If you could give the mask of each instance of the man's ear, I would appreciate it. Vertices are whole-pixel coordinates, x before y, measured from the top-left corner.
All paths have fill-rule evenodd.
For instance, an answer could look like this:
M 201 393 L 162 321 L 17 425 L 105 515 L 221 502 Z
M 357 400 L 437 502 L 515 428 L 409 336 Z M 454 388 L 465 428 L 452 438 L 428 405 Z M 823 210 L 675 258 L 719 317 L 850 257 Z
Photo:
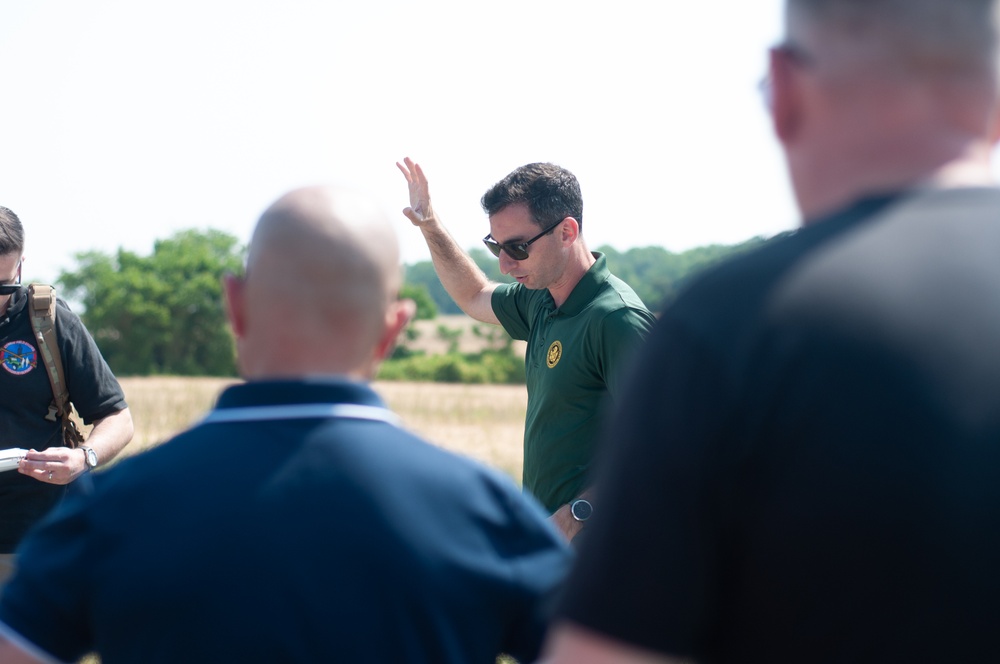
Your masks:
M 223 285 L 227 316 L 234 335 L 237 339 L 241 339 L 245 333 L 245 312 L 244 303 L 245 283 L 243 279 L 232 274 L 226 274 L 223 278 Z
M 801 121 L 801 99 L 794 67 L 787 54 L 779 49 L 772 49 L 769 58 L 769 85 L 768 98 L 774 131 L 779 140 L 786 145 L 797 137 Z
M 417 307 L 413 300 L 403 299 L 391 303 L 387 310 L 385 330 L 375 349 L 375 357 L 378 362 L 385 360 L 392 352 L 395 347 L 401 333 L 416 313 Z
M 580 235 L 580 226 L 578 221 L 573 217 L 565 217 L 560 228 L 560 238 L 562 242 L 568 245 L 573 243 Z

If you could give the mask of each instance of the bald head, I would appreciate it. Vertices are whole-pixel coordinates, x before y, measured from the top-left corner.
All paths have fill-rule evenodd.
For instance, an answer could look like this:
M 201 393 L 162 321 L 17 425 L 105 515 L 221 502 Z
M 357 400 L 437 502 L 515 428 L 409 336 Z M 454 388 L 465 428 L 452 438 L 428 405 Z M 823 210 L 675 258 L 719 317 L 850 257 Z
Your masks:
M 1000 29 L 1000 4 L 995 0 L 787 0 L 786 20 L 790 34 L 803 30 L 819 29 L 844 49 L 838 56 L 868 59 L 870 67 L 872 56 L 899 69 L 921 74 L 970 75 L 989 75 L 996 79 L 998 72 L 998 33 Z
M 394 318 L 392 314 L 401 281 L 398 242 L 389 221 L 374 203 L 353 191 L 331 187 L 310 187 L 289 192 L 268 208 L 260 218 L 250 244 L 245 281 L 230 298 L 231 315 L 239 346 L 241 368 L 247 377 L 319 374 L 366 374 L 381 357 L 375 357 Z
M 383 213 L 370 201 L 352 191 L 327 187 L 312 187 L 293 191 L 282 197 L 264 212 L 254 232 L 248 256 L 248 277 L 256 294 L 286 298 L 311 300 L 317 309 L 333 314 L 344 311 L 353 315 L 379 315 L 399 287 L 400 271 L 398 245 L 394 231 Z
M 990 166 L 991 151 L 1000 137 L 1000 0 L 786 0 L 786 41 L 770 53 L 771 107 L 775 130 L 785 152 L 795 195 L 807 224 L 863 197 L 927 186 L 979 186 L 993 182 Z

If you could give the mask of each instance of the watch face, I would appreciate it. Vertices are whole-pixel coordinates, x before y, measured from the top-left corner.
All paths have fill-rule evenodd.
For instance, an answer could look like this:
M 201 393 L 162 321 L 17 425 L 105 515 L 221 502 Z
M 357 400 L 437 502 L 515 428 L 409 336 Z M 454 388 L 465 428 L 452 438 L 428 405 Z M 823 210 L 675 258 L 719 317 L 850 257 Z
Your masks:
M 91 448 L 87 448 L 83 451 L 85 451 L 87 465 L 92 468 L 97 467 L 97 457 L 95 452 Z
M 571 513 L 574 518 L 579 521 L 585 521 L 593 514 L 593 507 L 588 501 L 581 499 L 573 502 L 571 505 Z

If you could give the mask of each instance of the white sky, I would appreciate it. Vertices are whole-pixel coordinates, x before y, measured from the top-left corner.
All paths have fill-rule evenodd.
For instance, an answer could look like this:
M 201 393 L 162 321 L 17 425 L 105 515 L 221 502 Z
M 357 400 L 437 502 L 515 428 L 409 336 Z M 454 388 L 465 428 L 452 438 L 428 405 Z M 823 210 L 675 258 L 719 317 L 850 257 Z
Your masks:
M 256 217 L 275 197 L 296 186 L 329 181 L 349 184 L 374 193 L 398 222 L 407 263 L 429 257 L 421 237 L 398 212 L 407 203 L 405 183 L 393 164 L 407 154 L 422 163 L 429 177 L 435 207 L 464 248 L 476 246 L 489 227 L 477 201 L 487 188 L 519 164 L 553 160 L 576 173 L 584 190 L 586 239 L 592 248 L 608 243 L 619 250 L 656 244 L 675 251 L 713 242 L 731 243 L 792 228 L 797 220 L 780 155 L 755 87 L 765 67 L 765 48 L 780 38 L 781 0 L 694 2 L 635 0 L 507 0 L 503 2 L 371 0 L 174 0 L 168 3 L 115 0 L 0 0 L 0 77 L 3 93 L 0 127 L 0 203 L 19 213 L 27 232 L 25 279 L 53 280 L 79 250 L 125 248 L 148 254 L 154 240 L 185 228 L 222 228 L 246 242 Z

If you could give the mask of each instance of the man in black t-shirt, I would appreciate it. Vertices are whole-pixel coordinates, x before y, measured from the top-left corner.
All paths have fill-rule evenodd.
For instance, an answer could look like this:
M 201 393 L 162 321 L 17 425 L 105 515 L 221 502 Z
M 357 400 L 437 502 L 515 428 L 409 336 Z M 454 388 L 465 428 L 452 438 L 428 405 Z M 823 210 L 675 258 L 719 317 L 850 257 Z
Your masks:
M 805 222 L 802 230 L 713 270 L 688 288 L 657 324 L 610 430 L 616 442 L 595 489 L 602 503 L 558 610 L 559 623 L 550 636 L 547 663 L 784 662 L 995 661 L 1000 608 L 1000 249 L 1000 189 L 992 182 L 990 155 L 1000 135 L 999 3 L 994 0 L 787 0 L 786 40 L 771 50 L 767 97 Z
M 120 386 L 85 327 L 64 302 L 59 299 L 56 309 L 56 334 L 70 400 L 85 423 L 94 425 L 85 444 L 75 449 L 64 446 L 60 418 L 46 419 L 54 393 L 31 325 L 27 287 L 20 285 L 24 250 L 24 232 L 20 219 L 8 208 L 0 207 L 0 448 L 20 448 L 31 450 L 15 470 L 0 473 L 0 580 L 6 575 L 6 554 L 10 554 L 28 529 L 55 505 L 65 492 L 66 486 L 87 471 L 113 458 L 131 439 L 133 431 L 132 419 Z

